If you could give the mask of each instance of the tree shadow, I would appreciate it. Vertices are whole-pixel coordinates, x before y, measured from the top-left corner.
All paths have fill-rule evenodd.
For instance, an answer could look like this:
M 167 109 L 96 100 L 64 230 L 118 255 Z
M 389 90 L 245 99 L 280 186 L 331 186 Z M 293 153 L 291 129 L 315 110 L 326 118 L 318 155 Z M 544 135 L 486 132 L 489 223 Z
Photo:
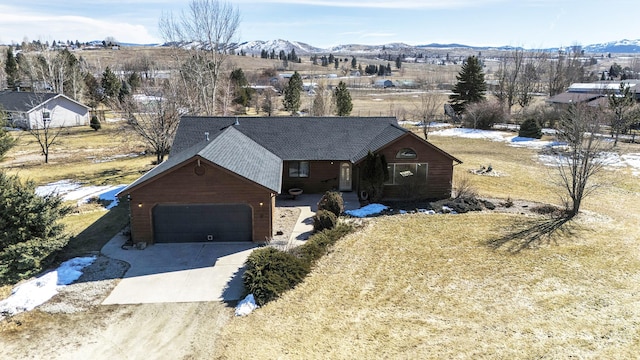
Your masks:
M 553 243 L 557 243 L 556 241 L 558 237 L 567 237 L 575 235 L 576 225 L 570 222 L 574 217 L 566 214 L 562 216 L 538 218 L 529 220 L 520 224 L 516 225 L 512 231 L 505 235 L 488 241 L 487 245 L 494 250 L 502 249 L 515 254 L 527 249 L 537 248 L 542 245 Z

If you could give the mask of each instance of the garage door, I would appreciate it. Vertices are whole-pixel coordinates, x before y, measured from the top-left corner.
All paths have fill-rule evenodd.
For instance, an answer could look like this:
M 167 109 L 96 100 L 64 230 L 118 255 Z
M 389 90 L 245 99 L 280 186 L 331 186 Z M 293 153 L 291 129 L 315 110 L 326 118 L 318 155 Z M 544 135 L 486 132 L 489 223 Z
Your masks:
M 221 242 L 242 241 L 252 241 L 252 211 L 249 205 L 243 204 L 199 204 L 163 205 L 154 206 L 153 212 L 154 234 L 155 242 L 159 243 L 176 242 L 198 242 L 217 241 Z

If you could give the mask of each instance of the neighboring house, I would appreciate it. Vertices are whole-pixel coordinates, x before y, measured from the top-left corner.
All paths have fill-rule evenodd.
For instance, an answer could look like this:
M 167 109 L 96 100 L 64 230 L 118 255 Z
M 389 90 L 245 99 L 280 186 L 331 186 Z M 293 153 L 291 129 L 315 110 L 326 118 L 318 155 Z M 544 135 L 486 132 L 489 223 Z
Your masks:
M 376 80 L 374 84 L 374 87 L 379 88 L 387 88 L 395 86 L 391 80 L 385 79 L 379 79 L 381 80 Z
M 561 106 L 567 106 L 571 104 L 583 103 L 593 107 L 604 106 L 608 106 L 607 96 L 610 94 L 620 94 L 620 82 L 612 81 L 603 82 L 585 83 L 575 83 L 571 84 L 567 91 L 556 95 L 546 100 L 549 103 Z M 622 83 L 630 87 L 631 92 L 635 94 L 636 100 L 640 101 L 640 94 L 638 84 L 640 84 L 640 80 L 624 80 Z
M 301 188 L 306 193 L 322 193 L 328 190 L 355 191 L 362 197 L 368 196 L 360 188 L 360 176 L 362 163 L 369 151 L 385 155 L 391 177 L 384 188 L 386 198 L 421 198 L 438 199 L 451 197 L 453 165 L 461 161 L 398 125 L 396 118 L 386 117 L 362 118 L 356 117 L 182 117 L 169 159 L 141 177 L 119 193 L 118 197 L 129 198 L 131 213 L 131 234 L 134 242 L 254 241 L 262 243 L 273 236 L 272 224 L 276 197 L 292 188 Z
M 35 129 L 44 127 L 46 121 L 49 127 L 62 127 L 83 126 L 88 125 L 90 108 L 62 94 L 8 91 L 0 92 L 0 104 L 6 113 L 10 124 L 13 126 L 28 129 Z

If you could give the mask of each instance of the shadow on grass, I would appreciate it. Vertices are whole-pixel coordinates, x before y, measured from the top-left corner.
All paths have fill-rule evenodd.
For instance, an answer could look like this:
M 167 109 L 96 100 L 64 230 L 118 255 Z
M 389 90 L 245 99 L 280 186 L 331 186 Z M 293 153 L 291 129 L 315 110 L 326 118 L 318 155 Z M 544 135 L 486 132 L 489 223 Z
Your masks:
M 129 216 L 128 203 L 122 202 L 111 209 L 98 219 L 76 235 L 70 238 L 69 242 L 66 247 L 62 250 L 61 255 L 64 259 L 85 255 L 89 253 L 96 253 L 100 251 L 105 244 L 109 241 L 125 227 L 129 220 Z
M 539 247 L 541 245 L 552 243 L 556 243 L 557 237 L 568 237 L 573 235 L 575 230 L 575 224 L 570 222 L 573 217 L 565 215 L 566 216 L 539 218 L 527 221 L 516 226 L 516 229 L 501 237 L 489 240 L 486 245 L 495 250 L 502 249 L 512 253 L 518 253 L 523 250 Z

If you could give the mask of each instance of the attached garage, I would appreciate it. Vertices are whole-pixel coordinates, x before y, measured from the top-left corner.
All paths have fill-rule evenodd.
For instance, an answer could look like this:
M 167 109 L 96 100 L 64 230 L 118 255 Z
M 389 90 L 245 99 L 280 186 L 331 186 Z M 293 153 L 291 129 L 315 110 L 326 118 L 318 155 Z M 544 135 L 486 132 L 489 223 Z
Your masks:
M 153 227 L 155 242 L 160 243 L 191 242 L 229 242 L 252 241 L 252 208 L 246 204 L 158 204 L 153 209 Z

